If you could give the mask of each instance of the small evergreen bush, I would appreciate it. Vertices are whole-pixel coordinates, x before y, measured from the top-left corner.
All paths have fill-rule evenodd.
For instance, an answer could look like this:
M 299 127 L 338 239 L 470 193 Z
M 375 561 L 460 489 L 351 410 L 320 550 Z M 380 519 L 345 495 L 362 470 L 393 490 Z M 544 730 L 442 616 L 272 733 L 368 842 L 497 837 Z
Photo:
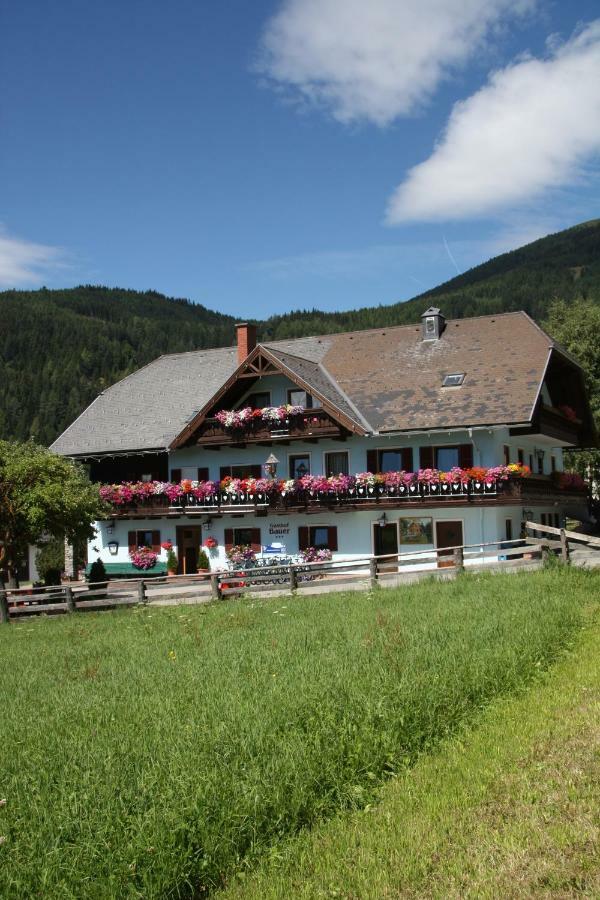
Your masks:
M 207 555 L 205 550 L 201 549 L 198 556 L 197 568 L 200 570 L 205 571 L 210 569 L 210 563 Z

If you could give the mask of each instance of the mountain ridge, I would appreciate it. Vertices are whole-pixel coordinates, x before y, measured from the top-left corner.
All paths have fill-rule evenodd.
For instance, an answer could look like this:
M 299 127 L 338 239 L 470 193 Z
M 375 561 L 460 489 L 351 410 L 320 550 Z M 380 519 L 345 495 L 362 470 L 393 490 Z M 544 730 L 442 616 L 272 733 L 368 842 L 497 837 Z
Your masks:
M 184 299 L 168 297 L 158 292 L 83 285 L 66 290 L 0 291 L 0 438 L 21 440 L 31 436 L 48 445 L 104 388 L 160 355 L 233 344 L 236 318 Z M 594 219 L 545 237 L 491 259 L 407 301 L 330 313 L 304 309 L 256 321 L 260 340 L 274 340 L 419 322 L 423 310 L 434 301 L 449 319 L 492 314 L 523 309 L 541 324 L 557 298 L 571 305 L 580 300 L 600 303 L 600 219 Z

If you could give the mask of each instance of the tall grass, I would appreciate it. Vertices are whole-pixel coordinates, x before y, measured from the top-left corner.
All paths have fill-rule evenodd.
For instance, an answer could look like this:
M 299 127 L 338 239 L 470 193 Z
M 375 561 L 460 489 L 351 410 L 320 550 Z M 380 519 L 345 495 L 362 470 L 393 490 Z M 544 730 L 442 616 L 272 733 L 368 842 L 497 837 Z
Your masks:
M 266 853 L 276 853 L 278 841 L 340 808 L 361 806 L 375 798 L 380 779 L 404 767 L 470 717 L 493 696 L 522 687 L 560 653 L 581 620 L 581 608 L 592 583 L 586 573 L 566 571 L 490 577 L 464 577 L 452 583 L 426 583 L 395 590 L 157 610 L 149 609 L 31 621 L 3 629 L 0 635 L 0 675 L 2 688 L 0 796 L 8 801 L 0 810 L 0 895 L 4 897 L 101 898 L 114 897 L 192 897 L 219 884 Z

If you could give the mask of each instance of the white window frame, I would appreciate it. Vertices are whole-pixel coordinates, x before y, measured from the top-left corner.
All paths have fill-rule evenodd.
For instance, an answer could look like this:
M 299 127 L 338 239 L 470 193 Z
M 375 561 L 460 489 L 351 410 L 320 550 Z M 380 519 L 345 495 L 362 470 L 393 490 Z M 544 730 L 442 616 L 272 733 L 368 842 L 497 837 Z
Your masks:
M 327 471 L 326 458 L 328 454 L 337 453 L 342 453 L 346 454 L 348 462 L 348 474 L 350 474 L 350 454 L 349 450 L 345 449 L 346 450 L 324 450 L 322 456 L 322 470 L 325 477 L 327 477 Z M 340 473 L 333 473 L 337 475 Z
M 313 470 L 312 453 L 311 451 L 302 452 L 293 452 L 289 451 L 287 455 L 287 460 L 286 479 L 291 477 L 290 474 L 290 462 L 292 457 L 305 456 L 309 457 L 309 474 L 314 474 Z

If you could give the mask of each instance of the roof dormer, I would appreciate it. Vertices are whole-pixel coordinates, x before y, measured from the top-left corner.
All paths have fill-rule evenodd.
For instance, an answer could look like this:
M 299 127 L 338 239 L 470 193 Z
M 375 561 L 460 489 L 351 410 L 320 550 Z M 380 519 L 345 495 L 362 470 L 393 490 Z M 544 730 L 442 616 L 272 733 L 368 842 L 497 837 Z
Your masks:
M 431 307 L 423 313 L 421 317 L 422 321 L 422 341 L 432 341 L 439 340 L 445 328 L 445 318 L 439 308 Z

